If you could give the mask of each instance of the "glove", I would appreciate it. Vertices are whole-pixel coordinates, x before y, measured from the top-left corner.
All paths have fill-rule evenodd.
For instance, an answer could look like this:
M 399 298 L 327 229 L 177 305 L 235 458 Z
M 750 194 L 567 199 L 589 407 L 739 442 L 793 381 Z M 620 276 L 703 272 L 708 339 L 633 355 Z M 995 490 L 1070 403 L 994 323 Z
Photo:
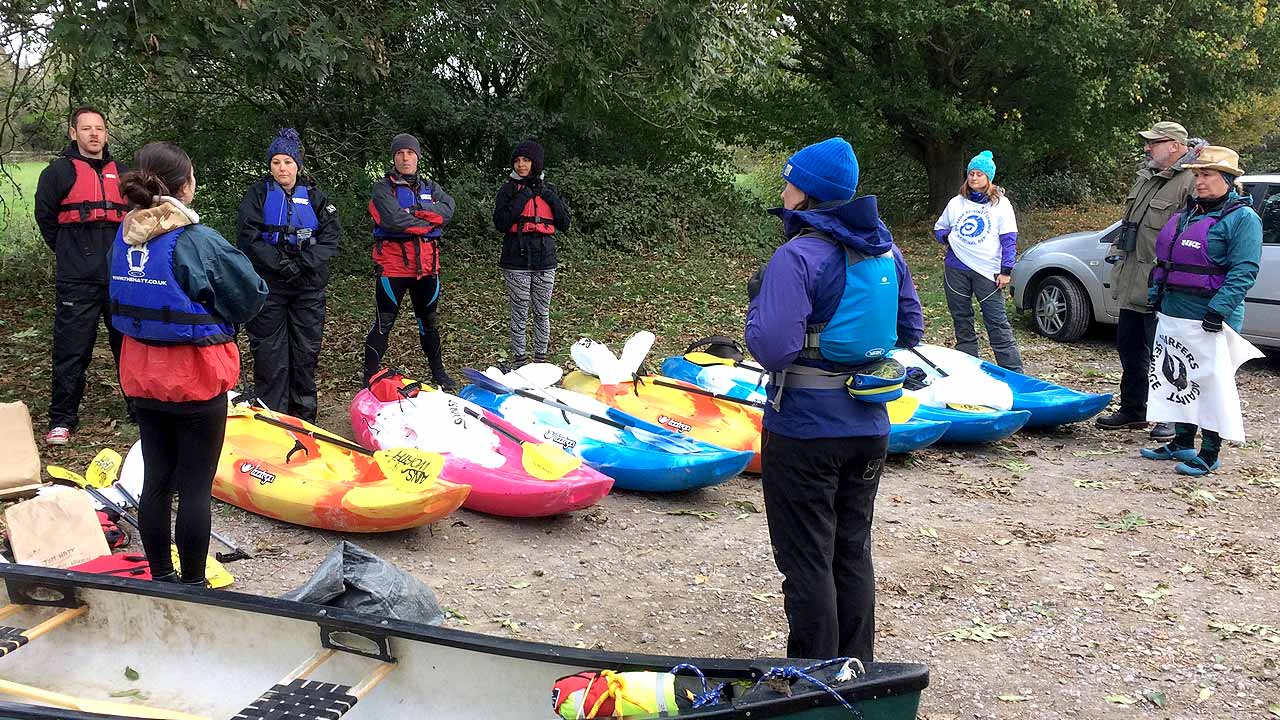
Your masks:
M 749 279 L 747 285 L 747 295 L 749 301 L 753 301 L 759 293 L 761 289 L 763 280 L 763 275 L 765 266 L 763 264 L 755 271 Z
M 297 280 L 303 273 L 303 267 L 296 261 L 292 258 L 285 257 L 280 260 L 280 276 L 287 282 L 291 283 Z
M 1202 324 L 1202 328 L 1207 332 L 1214 333 L 1221 332 L 1223 328 L 1223 316 L 1211 311 L 1205 315 Z

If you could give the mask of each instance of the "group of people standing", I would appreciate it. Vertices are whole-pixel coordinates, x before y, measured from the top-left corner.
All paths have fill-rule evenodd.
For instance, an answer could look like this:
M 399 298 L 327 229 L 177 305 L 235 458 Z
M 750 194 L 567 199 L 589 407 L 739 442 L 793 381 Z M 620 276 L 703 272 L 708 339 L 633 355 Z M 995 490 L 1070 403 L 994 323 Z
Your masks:
M 226 393 L 238 384 L 241 372 L 237 335 L 242 326 L 249 338 L 255 399 L 266 408 L 314 422 L 317 414 L 316 367 L 322 344 L 329 265 L 343 235 L 336 205 L 304 170 L 302 138 L 292 129 L 282 129 L 266 148 L 266 174 L 249 187 L 240 204 L 235 246 L 205 224 L 191 207 L 197 185 L 191 157 L 173 142 L 151 142 L 138 149 L 132 171 L 110 156 L 106 116 L 94 107 L 80 107 L 69 116 L 69 147 L 41 173 L 36 192 L 36 222 L 57 259 L 52 393 L 46 444 L 66 445 L 75 429 L 100 317 L 105 322 L 130 418 L 138 423 L 146 469 L 139 513 L 142 543 L 155 579 L 202 585 L 209 540 L 211 487 L 225 435 Z M 455 201 L 420 169 L 421 145 L 413 135 L 399 134 L 391 141 L 391 165 L 374 183 L 368 208 L 372 221 L 376 312 L 362 352 L 365 382 L 379 369 L 401 301 L 408 293 L 433 381 L 448 391 L 456 387 L 445 367 L 437 311 L 441 291 L 440 239 L 455 210 Z M 526 325 L 532 309 L 535 359 L 545 359 L 549 349 L 549 307 L 556 270 L 555 233 L 569 228 L 569 208 L 543 175 L 543 148 L 527 139 L 512 153 L 512 172 L 497 194 L 493 220 L 504 237 L 501 258 L 511 305 L 511 351 L 515 362 L 526 362 Z M 174 569 L 169 548 L 176 539 L 181 575 Z M 176 536 L 172 531 L 172 499 L 178 497 Z

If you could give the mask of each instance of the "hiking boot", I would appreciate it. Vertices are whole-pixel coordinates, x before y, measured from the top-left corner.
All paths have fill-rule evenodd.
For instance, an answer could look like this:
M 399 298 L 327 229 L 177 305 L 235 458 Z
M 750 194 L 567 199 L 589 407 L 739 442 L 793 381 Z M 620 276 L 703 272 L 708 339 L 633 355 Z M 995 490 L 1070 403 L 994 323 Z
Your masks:
M 1145 418 L 1139 417 L 1123 411 L 1119 410 L 1108 415 L 1100 417 L 1096 420 L 1096 425 L 1101 428 L 1106 429 L 1116 429 L 1145 428 L 1148 424 Z
M 69 442 L 72 432 L 68 427 L 58 426 L 49 430 L 45 437 L 45 443 L 48 445 L 56 445 L 60 446 L 65 445 Z
M 1174 424 L 1169 422 L 1158 422 L 1151 428 L 1150 436 L 1153 440 L 1162 441 L 1168 441 L 1173 439 L 1176 434 Z

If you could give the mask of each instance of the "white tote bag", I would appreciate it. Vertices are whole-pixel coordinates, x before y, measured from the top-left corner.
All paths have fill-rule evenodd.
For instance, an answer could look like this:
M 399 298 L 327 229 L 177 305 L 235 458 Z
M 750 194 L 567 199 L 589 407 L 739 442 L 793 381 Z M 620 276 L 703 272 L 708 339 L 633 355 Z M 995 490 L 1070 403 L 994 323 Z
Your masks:
M 1212 333 L 1204 331 L 1201 321 L 1170 317 L 1159 313 L 1149 379 L 1147 420 L 1155 422 L 1178 422 L 1195 424 L 1201 428 L 1216 431 L 1225 439 L 1240 442 L 1246 440 L 1235 375 L 1237 367 L 1264 354 L 1224 323 L 1222 332 Z

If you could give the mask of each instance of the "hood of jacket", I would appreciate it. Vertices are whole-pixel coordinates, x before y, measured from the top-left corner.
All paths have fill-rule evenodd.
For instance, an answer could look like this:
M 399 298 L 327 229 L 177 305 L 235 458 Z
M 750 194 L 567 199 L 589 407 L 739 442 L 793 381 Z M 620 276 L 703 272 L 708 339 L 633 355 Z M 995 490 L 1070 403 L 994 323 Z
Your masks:
M 890 251 L 893 241 L 890 231 L 879 218 L 876 196 L 860 196 L 848 202 L 829 207 L 822 207 L 806 210 L 772 209 L 768 211 L 782 219 L 785 236 L 790 239 L 809 229 L 820 231 L 842 245 L 850 247 L 864 255 L 875 256 Z
M 141 245 L 162 234 L 188 225 L 199 224 L 199 215 L 177 199 L 169 196 L 161 196 L 162 202 L 154 207 L 130 211 L 124 219 L 122 226 L 123 240 L 129 245 Z

